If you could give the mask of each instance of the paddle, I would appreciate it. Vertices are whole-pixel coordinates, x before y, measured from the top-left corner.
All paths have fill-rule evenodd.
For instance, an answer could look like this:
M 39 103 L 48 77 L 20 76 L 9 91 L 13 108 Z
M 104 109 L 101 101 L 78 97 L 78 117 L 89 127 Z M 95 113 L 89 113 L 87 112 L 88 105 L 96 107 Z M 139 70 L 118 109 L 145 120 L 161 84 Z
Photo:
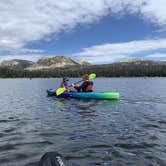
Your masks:
M 63 91 L 64 93 L 66 89 L 64 88 L 59 88 L 56 90 L 56 94 L 57 96 L 63 93 Z M 91 73 L 90 75 L 89 73 L 89 79 L 93 79 L 96 78 L 96 74 L 95 73 Z M 77 84 L 83 81 L 84 80 L 81 80 L 75 83 L 73 84 Z M 73 85 L 71 84 L 69 87 L 71 87 Z
M 39 162 L 40 163 L 36 165 L 43 166 L 69 166 L 67 161 L 63 156 L 56 152 L 48 152 L 44 154 L 41 158 Z
M 89 79 L 93 79 L 96 78 L 96 74 L 95 73 L 91 73 L 90 75 L 89 73 Z M 73 83 L 73 84 L 77 84 L 83 81 L 84 80 L 80 80 L 80 81 Z M 68 86 L 71 87 L 72 87 L 72 85 L 72 84 Z

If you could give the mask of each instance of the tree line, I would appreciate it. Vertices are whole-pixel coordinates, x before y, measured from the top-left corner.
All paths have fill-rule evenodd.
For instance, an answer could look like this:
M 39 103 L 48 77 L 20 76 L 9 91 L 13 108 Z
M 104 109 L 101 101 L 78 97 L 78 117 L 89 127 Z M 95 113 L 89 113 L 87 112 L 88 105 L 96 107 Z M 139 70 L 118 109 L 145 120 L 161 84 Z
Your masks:
M 95 73 L 100 77 L 139 77 L 150 76 L 148 77 L 160 76 L 165 77 L 166 75 L 166 66 L 165 64 L 155 65 L 151 65 L 143 64 L 139 65 L 133 64 L 126 64 L 126 65 L 118 63 L 117 64 L 115 63 L 116 64 L 102 65 L 101 65 L 79 66 L 81 67 L 76 66 L 61 68 L 48 69 L 38 70 L 29 71 L 27 70 L 15 70 L 4 68 L 0 68 L 0 77 L 3 78 L 17 78 L 21 77 L 30 78 L 41 77 L 45 78 L 50 77 L 65 77 L 63 76 L 72 77 L 79 77 L 87 73 Z

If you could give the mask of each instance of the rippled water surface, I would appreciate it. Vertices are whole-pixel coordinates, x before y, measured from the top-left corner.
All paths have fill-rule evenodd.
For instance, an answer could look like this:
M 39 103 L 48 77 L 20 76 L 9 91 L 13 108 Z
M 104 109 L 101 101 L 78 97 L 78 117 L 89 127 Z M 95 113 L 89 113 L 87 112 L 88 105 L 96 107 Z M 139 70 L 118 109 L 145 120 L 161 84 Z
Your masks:
M 61 79 L 0 79 L 0 166 L 25 166 L 37 165 L 37 163 L 45 152 L 53 151 L 57 151 L 63 155 L 68 161 L 70 165 L 81 166 L 127 166 L 132 165 L 148 166 L 166 165 L 166 78 L 97 78 L 94 80 L 95 86 L 95 91 L 118 91 L 121 95 L 120 101 L 106 101 L 66 99 L 58 99 L 54 97 L 47 97 L 46 93 L 46 89 L 51 88 L 57 88 L 60 83 Z M 79 79 L 71 79 L 71 82 L 77 81 Z

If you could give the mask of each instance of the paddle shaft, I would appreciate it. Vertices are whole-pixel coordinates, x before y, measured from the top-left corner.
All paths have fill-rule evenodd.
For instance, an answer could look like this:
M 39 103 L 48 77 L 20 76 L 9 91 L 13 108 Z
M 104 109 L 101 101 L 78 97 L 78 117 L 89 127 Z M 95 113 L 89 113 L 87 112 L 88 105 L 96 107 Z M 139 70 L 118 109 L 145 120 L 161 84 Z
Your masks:
M 84 80 L 81 80 L 79 81 L 72 84 L 77 84 L 83 81 Z M 72 85 L 67 86 L 70 87 L 72 87 Z
M 56 94 L 57 96 L 63 93 L 66 89 L 65 87 L 61 88 L 63 87 L 59 88 L 56 90 Z M 82 80 L 79 81 L 73 84 L 79 84 L 77 83 L 82 82 Z M 67 86 L 70 87 L 72 87 L 72 85 Z

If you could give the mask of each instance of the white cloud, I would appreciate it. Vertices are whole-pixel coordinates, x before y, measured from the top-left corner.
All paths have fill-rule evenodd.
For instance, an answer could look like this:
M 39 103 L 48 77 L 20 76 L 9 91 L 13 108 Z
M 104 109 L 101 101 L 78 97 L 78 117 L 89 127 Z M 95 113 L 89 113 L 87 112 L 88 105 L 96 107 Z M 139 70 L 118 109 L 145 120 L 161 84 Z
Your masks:
M 164 26 L 164 30 L 166 27 L 165 28 L 166 24 L 166 12 L 165 8 L 166 6 L 166 1 L 164 0 L 148 0 L 150 1 L 146 1 L 146 5 L 141 8 L 141 13 L 145 16 L 148 21 L 149 18 L 151 22 L 156 23 L 161 26 Z
M 37 54 L 32 54 L 28 55 L 29 54 L 25 55 L 12 55 L 0 56 L 0 62 L 4 61 L 5 60 L 20 59 L 24 60 L 28 60 L 36 62 L 40 57 L 41 59 L 41 55 Z
M 159 25 L 166 28 L 166 11 L 165 13 L 166 0 L 114 0 L 62 0 L 64 1 L 56 0 L 1 0 L 0 3 L 0 50 L 13 52 L 35 52 L 35 50 L 27 48 L 27 44 L 44 39 L 48 38 L 54 33 L 55 35 L 61 31 L 68 31 L 72 29 L 79 24 L 86 24 L 92 23 L 98 20 L 104 16 L 110 14 L 115 17 L 123 16 L 127 13 L 134 14 L 140 13 L 139 16 L 146 20 Z
M 43 0 L 38 1 L 34 0 L 16 0 L 18 1 L 12 0 L 10 1 L 2 0 L 0 2 L 0 49 L 12 51 L 15 50 L 19 50 L 25 47 L 27 43 L 37 41 L 43 39 L 47 37 L 53 33 L 57 33 L 61 31 L 67 31 L 75 27 L 79 23 L 89 23 L 94 21 L 98 19 L 107 13 L 108 8 L 102 0 L 95 0 L 95 2 L 91 0 L 79 0 L 75 1 L 69 0 L 64 1 L 48 0 L 47 1 Z
M 148 55 L 145 57 L 152 58 L 166 58 L 166 52 L 165 54 L 163 53 L 157 53 L 149 55 Z
M 141 55 L 144 52 L 154 51 L 154 52 L 159 50 L 161 49 L 165 49 L 166 51 L 166 39 L 157 39 L 153 40 L 146 40 L 134 41 L 122 43 L 115 43 L 111 44 L 111 43 L 101 45 L 97 45 L 86 48 L 83 49 L 82 52 L 77 53 L 73 54 L 73 57 L 76 57 L 81 59 L 84 58 L 88 60 L 92 63 L 100 63 L 105 62 L 109 63 L 112 62 L 126 59 L 134 57 L 139 54 Z

